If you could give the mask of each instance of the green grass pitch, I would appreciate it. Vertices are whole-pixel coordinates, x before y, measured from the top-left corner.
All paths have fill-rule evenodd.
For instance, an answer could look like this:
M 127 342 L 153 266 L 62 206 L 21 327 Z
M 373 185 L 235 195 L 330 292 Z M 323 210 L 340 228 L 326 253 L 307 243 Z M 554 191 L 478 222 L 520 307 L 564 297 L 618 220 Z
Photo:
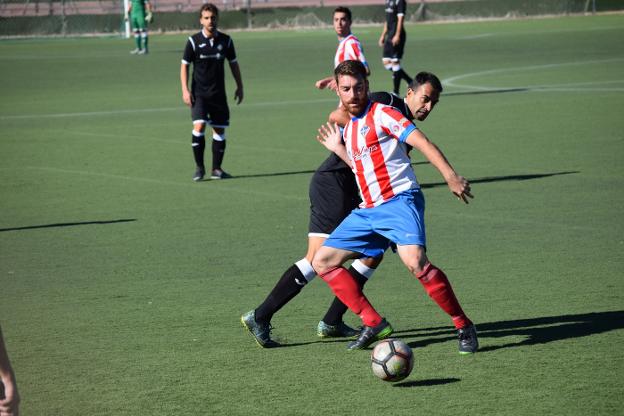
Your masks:
M 624 178 L 624 14 L 530 20 L 409 26 L 404 68 L 411 74 L 423 69 L 438 73 L 447 87 L 437 108 L 420 128 L 443 149 L 458 172 L 472 180 L 475 199 L 468 207 L 457 203 L 430 164 L 418 163 L 414 166 L 427 198 L 428 251 L 432 260 L 446 271 L 463 306 L 480 330 L 481 351 L 473 356 L 460 356 L 449 318 L 435 306 L 394 255 L 389 255 L 366 289 L 370 299 L 414 350 L 416 362 L 412 376 L 397 384 L 384 383 L 372 376 L 368 351 L 346 352 L 345 341 L 319 341 L 314 330 L 331 299 L 329 289 L 318 278 L 274 318 L 274 334 L 286 347 L 262 351 L 240 325 L 239 316 L 261 302 L 283 271 L 304 254 L 308 219 L 307 187 L 312 173 L 327 153 L 315 140 L 316 130 L 338 101 L 330 92 L 314 90 L 314 81 L 330 73 L 336 41 L 331 29 L 276 32 L 233 32 L 245 85 L 245 102 L 233 105 L 233 81 L 227 72 L 232 114 L 224 168 L 237 177 L 228 181 L 192 183 L 191 116 L 180 100 L 179 66 L 186 35 L 151 36 L 151 55 L 131 57 L 132 41 L 113 38 L 3 40 L 0 49 L 0 320 L 18 379 L 24 415 L 377 415 L 383 413 L 399 415 L 618 415 L 622 407 L 624 324 Z M 380 27 L 355 27 L 372 67 L 371 90 L 390 90 L 390 74 L 382 69 L 377 41 Z

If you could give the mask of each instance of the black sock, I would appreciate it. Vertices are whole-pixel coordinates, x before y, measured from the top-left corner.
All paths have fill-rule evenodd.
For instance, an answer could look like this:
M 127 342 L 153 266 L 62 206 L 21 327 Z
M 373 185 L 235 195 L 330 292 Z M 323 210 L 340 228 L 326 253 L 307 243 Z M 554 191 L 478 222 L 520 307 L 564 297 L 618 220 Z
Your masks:
M 398 72 L 401 79 L 405 80 L 408 84 L 411 83 L 412 79 L 405 71 L 401 68 Z
M 213 139 L 212 144 L 212 168 L 213 170 L 217 169 L 221 169 L 221 165 L 223 160 L 226 146 L 226 140 L 218 141 Z
M 392 72 L 393 84 L 393 92 L 398 95 L 399 93 L 401 78 L 400 73 L 399 75 L 398 71 L 394 71 Z
M 342 321 L 344 315 L 349 308 L 341 302 L 337 297 L 335 297 L 325 315 L 322 321 L 329 325 L 336 325 Z M 351 266 L 348 271 L 353 276 L 361 289 L 364 286 L 368 279 Z
M 204 168 L 204 158 L 205 140 L 204 136 L 199 136 L 192 135 L 192 145 L 193 153 L 196 165 L 199 168 Z
M 270 322 L 272 316 L 298 294 L 307 282 L 304 276 L 297 266 L 293 264 L 290 268 L 286 270 L 265 300 L 255 311 L 256 320 L 262 322 Z

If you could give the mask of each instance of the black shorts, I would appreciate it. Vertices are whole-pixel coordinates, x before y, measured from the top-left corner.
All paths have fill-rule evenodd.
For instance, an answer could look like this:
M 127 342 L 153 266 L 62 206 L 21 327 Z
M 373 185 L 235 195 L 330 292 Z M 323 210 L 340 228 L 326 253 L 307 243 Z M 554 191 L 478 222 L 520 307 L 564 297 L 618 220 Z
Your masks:
M 392 43 L 392 36 L 387 36 L 385 42 L 384 42 L 382 59 L 400 60 L 403 56 L 406 40 L 406 36 L 405 32 L 402 32 L 399 44 L 395 46 Z
M 309 235 L 328 236 L 342 221 L 349 213 L 359 205 L 360 199 L 354 174 L 350 169 L 339 169 L 341 170 L 315 172 L 311 180 L 309 190 L 309 196 L 311 204 L 310 209 Z
M 229 118 L 230 116 L 228 104 L 226 99 L 216 99 L 212 97 L 198 96 L 193 96 L 191 112 L 193 122 L 204 121 L 213 127 L 217 127 L 224 128 L 229 126 Z

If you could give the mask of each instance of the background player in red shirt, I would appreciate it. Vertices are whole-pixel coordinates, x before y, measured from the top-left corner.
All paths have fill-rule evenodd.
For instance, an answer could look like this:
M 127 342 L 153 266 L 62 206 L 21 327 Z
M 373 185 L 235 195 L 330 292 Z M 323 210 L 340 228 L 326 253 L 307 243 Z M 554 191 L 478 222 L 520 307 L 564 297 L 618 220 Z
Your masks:
M 352 17 L 350 9 L 343 7 L 338 7 L 334 10 L 333 17 L 333 26 L 335 31 L 338 36 L 339 43 L 334 60 L 334 68 L 340 63 L 345 60 L 356 60 L 361 61 L 365 66 L 369 76 L 370 72 L 360 41 L 351 33 Z M 336 89 L 334 76 L 332 75 L 316 82 L 315 86 L 319 89 L 323 89 L 328 88 L 334 90 Z

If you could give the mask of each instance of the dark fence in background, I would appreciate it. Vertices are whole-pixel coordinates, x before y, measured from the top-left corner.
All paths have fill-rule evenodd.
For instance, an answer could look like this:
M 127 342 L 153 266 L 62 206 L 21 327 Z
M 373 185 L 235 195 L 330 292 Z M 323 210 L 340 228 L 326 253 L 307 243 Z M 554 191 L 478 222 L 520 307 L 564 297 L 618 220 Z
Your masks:
M 124 35 L 125 29 L 123 18 L 123 0 L 0 0 L 0 36 L 30 36 L 98 34 L 115 34 Z M 382 23 L 384 19 L 384 0 L 213 0 L 221 10 L 220 27 L 225 29 L 321 27 L 330 25 L 332 12 L 337 5 L 346 5 L 352 9 L 355 23 Z M 492 18 L 513 18 L 546 15 L 560 15 L 624 10 L 624 0 L 408 0 L 407 21 L 415 22 L 419 21 Z M 198 11 L 204 0 L 152 0 L 156 19 L 150 26 L 150 31 L 189 31 L 198 29 Z

